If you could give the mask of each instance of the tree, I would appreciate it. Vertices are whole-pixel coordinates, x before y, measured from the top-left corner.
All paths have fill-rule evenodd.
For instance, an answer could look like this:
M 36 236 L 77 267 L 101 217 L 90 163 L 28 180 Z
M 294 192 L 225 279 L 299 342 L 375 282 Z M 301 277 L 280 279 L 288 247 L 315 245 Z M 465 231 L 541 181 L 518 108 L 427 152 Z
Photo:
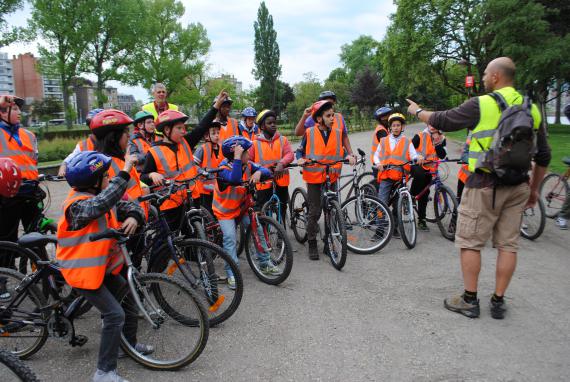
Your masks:
M 285 111 L 287 107 L 290 102 L 294 101 L 295 97 L 293 89 L 289 84 L 280 80 L 277 80 L 276 89 L 276 95 L 277 93 L 275 105 L 273 109 L 278 116 Z
M 349 44 L 344 44 L 341 48 L 340 59 L 348 76 L 349 82 L 353 81 L 358 73 L 365 69 L 366 66 L 380 73 L 382 68 L 379 55 L 380 43 L 370 36 L 362 35 Z
M 82 22 L 89 24 L 92 39 L 88 41 L 87 47 L 81 61 L 80 68 L 81 72 L 95 74 L 97 78 L 97 101 L 98 107 L 102 108 L 105 102 L 104 90 L 106 81 L 117 78 L 119 70 L 127 64 L 133 50 L 137 50 L 142 42 L 139 38 L 144 13 L 138 0 L 97 0 L 95 4 L 92 15 Z
M 203 77 L 206 66 L 203 58 L 208 52 L 210 45 L 205 28 L 200 23 L 184 26 L 178 21 L 185 14 L 185 9 L 181 2 L 174 0 L 143 0 L 144 17 L 140 22 L 143 27 L 138 38 L 143 44 L 131 53 L 131 59 L 122 77 L 123 81 L 131 85 L 140 85 L 148 89 L 156 82 L 165 83 L 172 102 L 176 101 L 182 104 L 189 104 L 195 102 L 200 97 L 199 90 L 193 86 L 196 77 Z
M 254 23 L 255 38 L 254 42 L 255 58 L 253 73 L 255 79 L 260 81 L 258 96 L 263 105 L 270 109 L 274 109 L 276 105 L 278 79 L 281 74 L 280 55 L 279 47 L 276 40 L 277 34 L 273 27 L 273 18 L 269 13 L 264 1 L 261 3 L 258 10 L 257 19 Z
M 8 45 L 17 40 L 19 34 L 21 30 L 19 28 L 9 27 L 6 18 L 7 15 L 13 13 L 19 9 L 23 6 L 24 2 L 23 0 L 2 0 L 0 3 L 0 48 Z
M 351 106 L 352 106 L 350 99 L 350 89 L 351 85 L 348 74 L 344 68 L 333 69 L 324 83 L 323 89 L 333 91 L 337 97 L 337 102 L 335 106 L 335 110 L 340 111 L 344 116 L 350 115 Z
M 32 103 L 31 108 L 31 114 L 34 119 L 46 122 L 53 118 L 63 111 L 63 106 L 61 101 L 55 98 L 51 97 L 47 97 L 42 100 L 36 100 Z
M 309 72 L 304 74 L 304 81 L 294 84 L 293 89 L 295 98 L 294 101 L 290 102 L 287 107 L 287 119 L 296 122 L 301 116 L 305 108 L 309 107 L 317 100 L 320 93 L 323 89 L 320 82 L 313 73 Z
M 350 92 L 351 102 L 357 106 L 364 115 L 371 115 L 374 108 L 380 105 L 384 105 L 388 99 L 387 91 L 384 85 L 382 84 L 380 76 L 374 71 L 370 67 L 366 66 L 365 68 L 356 74 L 355 79 Z
M 72 128 L 73 112 L 69 102 L 71 81 L 77 74 L 79 62 L 90 38 L 90 25 L 84 22 L 91 14 L 96 0 L 33 0 L 31 27 L 40 34 L 47 45 L 40 45 L 38 49 L 41 55 L 40 66 L 40 71 L 48 77 L 54 77 L 59 79 L 61 84 L 66 123 L 68 128 Z

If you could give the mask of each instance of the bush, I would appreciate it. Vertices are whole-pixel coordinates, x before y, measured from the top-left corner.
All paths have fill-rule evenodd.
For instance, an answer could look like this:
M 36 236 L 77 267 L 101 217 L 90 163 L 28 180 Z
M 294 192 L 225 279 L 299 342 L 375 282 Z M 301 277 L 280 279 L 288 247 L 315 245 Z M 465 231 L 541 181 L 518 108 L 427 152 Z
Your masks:
M 71 139 L 57 138 L 50 141 L 44 140 L 40 141 L 38 145 L 39 156 L 38 163 L 60 160 L 64 159 L 72 152 L 78 141 L 77 139 Z

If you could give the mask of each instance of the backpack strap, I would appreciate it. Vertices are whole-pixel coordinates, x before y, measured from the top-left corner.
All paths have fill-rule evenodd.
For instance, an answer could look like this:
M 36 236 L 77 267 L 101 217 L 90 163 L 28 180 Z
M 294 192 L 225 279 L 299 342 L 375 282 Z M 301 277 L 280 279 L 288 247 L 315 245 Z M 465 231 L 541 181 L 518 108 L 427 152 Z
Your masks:
M 497 103 L 502 113 L 504 111 L 508 108 L 508 105 L 506 101 L 502 95 L 500 93 L 496 92 L 492 92 L 488 94 L 497 102 Z

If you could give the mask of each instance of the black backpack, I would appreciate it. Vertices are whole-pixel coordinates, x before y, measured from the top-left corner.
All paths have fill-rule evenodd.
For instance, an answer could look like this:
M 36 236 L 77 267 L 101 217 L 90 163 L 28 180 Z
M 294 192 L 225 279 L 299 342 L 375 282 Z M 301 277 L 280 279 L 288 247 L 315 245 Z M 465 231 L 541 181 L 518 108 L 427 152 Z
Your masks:
M 528 180 L 528 173 L 531 168 L 531 162 L 536 150 L 536 136 L 534 128 L 534 121 L 531 112 L 531 100 L 525 96 L 522 104 L 509 106 L 501 94 L 494 92 L 489 94 L 495 99 L 501 111 L 501 115 L 498 126 L 494 133 L 491 145 L 484 158 L 483 167 L 490 169 L 495 175 L 499 184 L 508 185 L 518 185 Z

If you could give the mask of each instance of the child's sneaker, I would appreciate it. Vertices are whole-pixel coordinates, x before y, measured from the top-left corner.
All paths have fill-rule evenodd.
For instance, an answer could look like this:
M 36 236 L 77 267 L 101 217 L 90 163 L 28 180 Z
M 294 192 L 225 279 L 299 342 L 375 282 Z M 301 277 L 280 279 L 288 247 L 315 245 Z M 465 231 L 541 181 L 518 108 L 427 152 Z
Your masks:
M 227 280 L 228 286 L 230 289 L 235 290 L 236 288 L 236 284 L 235 277 L 233 276 L 229 276 Z
M 556 223 L 561 230 L 567 230 L 568 228 L 568 226 L 567 219 L 561 217 L 557 217 L 556 219 Z
M 273 264 L 272 261 L 260 266 L 261 270 L 261 272 L 267 275 L 276 275 L 281 273 L 281 272 L 278 267 Z
M 425 231 L 425 232 L 429 231 L 429 227 L 427 225 L 426 220 L 422 219 L 419 219 L 417 225 L 418 229 L 421 231 Z

